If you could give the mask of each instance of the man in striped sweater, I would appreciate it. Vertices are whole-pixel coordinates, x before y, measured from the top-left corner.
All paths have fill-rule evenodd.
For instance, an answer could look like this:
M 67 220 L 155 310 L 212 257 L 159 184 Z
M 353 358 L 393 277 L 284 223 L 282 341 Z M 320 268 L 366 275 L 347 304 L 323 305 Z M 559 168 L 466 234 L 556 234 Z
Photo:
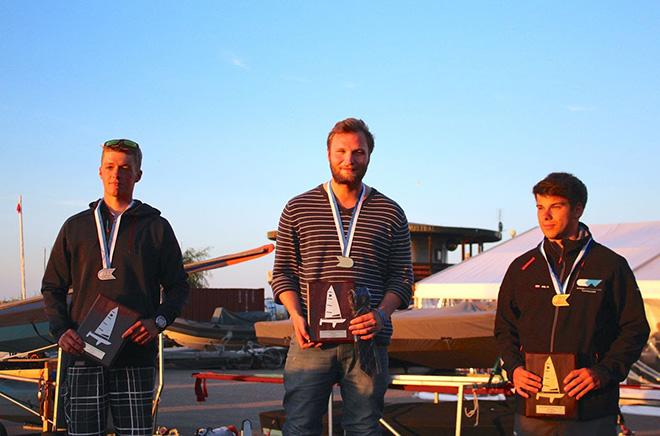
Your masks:
M 408 223 L 403 210 L 391 199 L 362 183 L 374 146 L 374 139 L 363 120 L 349 118 L 336 124 L 327 137 L 327 151 L 332 176 L 331 180 L 294 198 L 288 202 L 280 218 L 272 286 L 275 300 L 285 305 L 290 315 L 295 336 L 291 342 L 284 375 L 285 387 L 284 405 L 287 417 L 284 429 L 286 435 L 320 435 L 322 431 L 321 419 L 327 408 L 328 398 L 335 382 L 340 384 L 343 402 L 342 425 L 347 434 L 372 435 L 381 434 L 378 421 L 382 415 L 384 396 L 389 381 L 387 349 L 392 332 L 390 317 L 394 310 L 408 308 L 413 280 Z M 355 287 L 369 288 L 371 311 L 351 320 L 349 330 L 362 344 L 374 343 L 373 353 L 378 371 L 364 371 L 366 356 L 350 343 L 328 344 L 311 341 L 307 322 L 307 293 L 312 285 L 319 283 L 331 284 L 350 281 Z

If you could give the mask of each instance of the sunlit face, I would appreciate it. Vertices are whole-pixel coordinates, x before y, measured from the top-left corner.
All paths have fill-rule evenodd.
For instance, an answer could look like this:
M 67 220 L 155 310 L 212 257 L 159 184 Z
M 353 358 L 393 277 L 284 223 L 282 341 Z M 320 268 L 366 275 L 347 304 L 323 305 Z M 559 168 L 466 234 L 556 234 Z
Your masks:
M 141 179 L 142 171 L 137 166 L 134 156 L 130 155 L 126 153 L 105 148 L 102 158 L 99 174 L 103 184 L 105 196 L 113 197 L 124 200 L 131 200 L 135 183 Z
M 579 220 L 583 212 L 583 206 L 579 204 L 572 207 L 567 199 L 563 197 L 550 195 L 546 196 L 542 195 L 536 195 L 537 215 L 539 225 L 544 235 L 550 240 L 556 241 L 577 236 L 579 225 Z
M 328 158 L 334 183 L 343 184 L 354 186 L 359 184 L 366 173 L 369 162 L 369 151 L 366 139 L 363 133 L 340 133 L 336 134 L 332 137 L 328 151 Z

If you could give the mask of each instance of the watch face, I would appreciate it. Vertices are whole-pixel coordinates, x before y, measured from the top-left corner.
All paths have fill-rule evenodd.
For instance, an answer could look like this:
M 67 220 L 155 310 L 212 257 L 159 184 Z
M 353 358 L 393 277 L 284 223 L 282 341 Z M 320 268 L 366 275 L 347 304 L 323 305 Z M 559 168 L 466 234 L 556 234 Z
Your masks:
M 156 326 L 162 329 L 164 329 L 166 326 L 167 322 L 165 318 L 161 315 L 160 315 L 156 317 L 155 322 Z

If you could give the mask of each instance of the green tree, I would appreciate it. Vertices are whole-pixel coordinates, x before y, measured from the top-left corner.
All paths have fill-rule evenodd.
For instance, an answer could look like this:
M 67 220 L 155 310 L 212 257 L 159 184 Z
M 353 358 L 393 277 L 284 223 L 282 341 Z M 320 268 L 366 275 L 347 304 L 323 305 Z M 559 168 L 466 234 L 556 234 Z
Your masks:
M 207 259 L 209 255 L 210 246 L 202 249 L 189 248 L 184 251 L 182 255 L 183 261 L 184 264 L 196 262 Z M 210 271 L 202 271 L 204 272 L 190 273 L 188 275 L 188 283 L 191 288 L 203 288 L 208 287 L 209 284 L 206 275 Z

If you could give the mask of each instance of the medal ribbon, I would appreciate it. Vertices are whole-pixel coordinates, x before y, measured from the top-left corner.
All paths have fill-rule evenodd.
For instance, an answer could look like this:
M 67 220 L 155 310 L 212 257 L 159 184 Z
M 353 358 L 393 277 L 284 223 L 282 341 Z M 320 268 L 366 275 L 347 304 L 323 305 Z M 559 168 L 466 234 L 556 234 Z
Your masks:
M 344 233 L 339 206 L 332 190 L 331 182 L 327 182 L 325 186 L 327 192 L 330 198 L 330 204 L 337 233 L 343 257 L 349 257 L 355 231 L 356 224 L 365 198 L 366 185 L 362 183 L 362 187 L 358 201 L 353 211 L 348 229 L 348 233 Z
M 540 244 L 539 248 L 542 254 L 546 261 L 553 285 L 557 295 L 565 294 L 572 275 L 580 261 L 582 260 L 588 251 L 593 241 L 593 238 L 589 238 L 589 239 L 581 250 L 576 258 L 570 271 L 564 282 L 562 283 L 552 267 L 545 252 L 544 247 L 543 240 Z
M 98 202 L 94 213 L 97 231 L 101 254 L 103 269 L 107 269 L 111 268 L 112 260 L 116 243 L 119 228 L 122 216 L 124 212 L 132 207 L 135 202 L 131 202 L 126 210 L 117 216 L 112 225 L 110 233 L 110 244 L 109 248 L 106 238 L 106 235 L 102 224 L 101 205 L 103 201 L 101 198 Z

